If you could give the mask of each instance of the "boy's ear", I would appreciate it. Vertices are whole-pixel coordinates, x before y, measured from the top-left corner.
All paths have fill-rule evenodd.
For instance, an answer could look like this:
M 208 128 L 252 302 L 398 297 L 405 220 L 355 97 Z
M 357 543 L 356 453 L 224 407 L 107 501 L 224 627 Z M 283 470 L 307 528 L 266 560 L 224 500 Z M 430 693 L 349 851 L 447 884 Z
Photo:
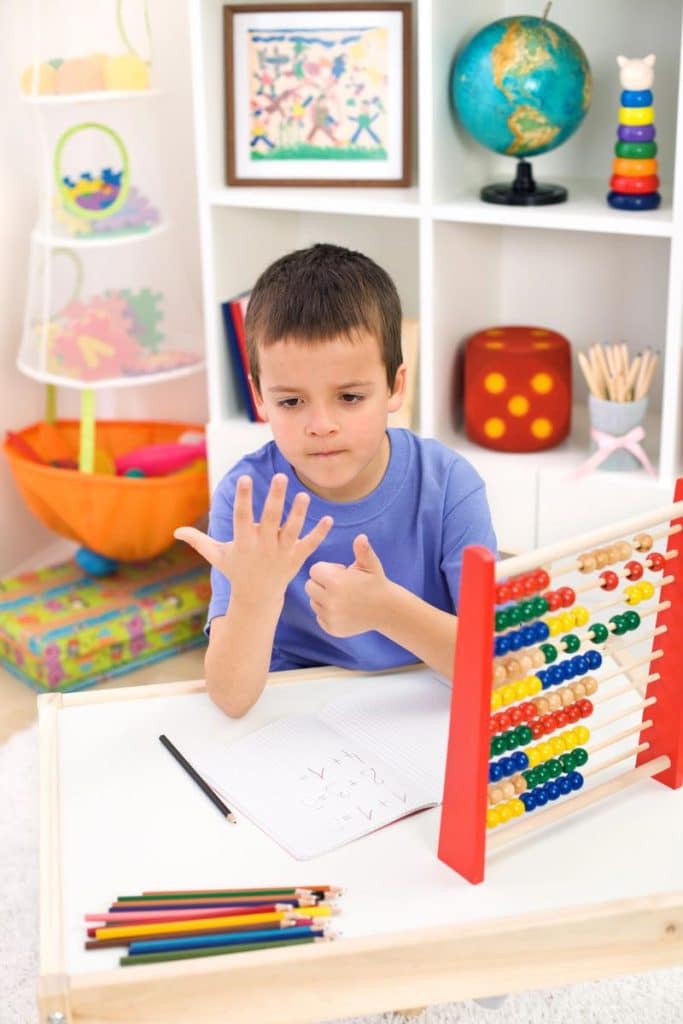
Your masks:
M 259 415 L 264 421 L 268 422 L 268 417 L 261 393 L 251 374 L 248 374 L 248 380 L 249 386 L 251 390 L 252 396 Z
M 398 411 L 402 406 L 405 395 L 406 379 L 407 371 L 406 364 L 402 363 L 397 370 L 393 388 L 390 395 L 388 405 L 388 411 L 392 413 Z

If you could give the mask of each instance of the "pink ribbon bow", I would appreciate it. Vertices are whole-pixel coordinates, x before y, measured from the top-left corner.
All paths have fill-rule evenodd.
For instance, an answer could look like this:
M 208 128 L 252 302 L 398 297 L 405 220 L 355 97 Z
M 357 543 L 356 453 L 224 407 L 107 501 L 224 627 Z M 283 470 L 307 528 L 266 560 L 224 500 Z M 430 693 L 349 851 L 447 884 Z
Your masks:
M 616 436 L 605 433 L 592 426 L 590 433 L 592 438 L 599 447 L 574 474 L 575 478 L 580 478 L 595 470 L 614 452 L 621 449 L 625 449 L 631 453 L 649 474 L 654 476 L 655 472 L 645 452 L 639 443 L 645 438 L 645 432 L 642 426 L 638 425 L 625 434 Z

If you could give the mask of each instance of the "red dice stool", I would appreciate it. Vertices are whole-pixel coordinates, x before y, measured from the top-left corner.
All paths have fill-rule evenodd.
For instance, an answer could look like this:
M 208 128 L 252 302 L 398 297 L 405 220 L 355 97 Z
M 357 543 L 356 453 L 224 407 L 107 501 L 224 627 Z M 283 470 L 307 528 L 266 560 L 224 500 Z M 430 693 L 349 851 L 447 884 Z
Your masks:
M 560 443 L 568 435 L 571 418 L 571 350 L 569 342 L 561 334 L 545 328 L 526 326 L 504 326 L 486 329 L 471 336 L 466 343 L 465 364 L 465 428 L 469 439 L 485 447 L 507 452 L 531 452 L 550 448 Z

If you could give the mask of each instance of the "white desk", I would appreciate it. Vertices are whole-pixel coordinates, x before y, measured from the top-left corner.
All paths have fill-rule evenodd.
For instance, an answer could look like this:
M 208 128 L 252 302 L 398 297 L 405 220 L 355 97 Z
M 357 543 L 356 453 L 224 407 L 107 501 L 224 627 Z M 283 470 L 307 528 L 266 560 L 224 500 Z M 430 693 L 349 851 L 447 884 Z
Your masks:
M 317 708 L 345 687 L 375 685 L 372 677 L 325 669 L 277 675 L 251 713 L 237 722 L 227 718 L 208 700 L 201 682 L 41 697 L 41 1022 L 56 1010 L 80 1024 L 126 1021 L 147 1024 L 177 1021 L 295 1024 L 550 985 L 683 963 L 683 795 L 650 781 L 488 859 L 486 883 L 472 888 L 436 858 L 439 810 L 420 813 L 324 856 L 299 863 L 241 816 L 237 825 L 228 825 L 157 741 L 163 731 L 183 750 L 196 735 L 228 741 L 286 712 Z M 333 943 L 125 968 L 118 967 L 119 948 L 85 952 L 84 912 L 104 910 L 115 896 L 150 889 L 242 887 L 317 883 L 344 886 L 336 928 L 343 935 Z

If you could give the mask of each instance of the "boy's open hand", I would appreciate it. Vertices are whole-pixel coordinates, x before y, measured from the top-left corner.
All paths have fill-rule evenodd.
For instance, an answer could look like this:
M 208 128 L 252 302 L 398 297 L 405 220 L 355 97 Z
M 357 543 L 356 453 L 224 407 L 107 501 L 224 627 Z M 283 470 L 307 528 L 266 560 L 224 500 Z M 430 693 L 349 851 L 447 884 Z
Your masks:
M 242 476 L 237 480 L 233 517 L 233 541 L 221 542 L 194 528 L 181 526 L 174 533 L 175 537 L 188 543 L 230 581 L 232 594 L 250 601 L 261 600 L 263 595 L 282 597 L 287 586 L 306 560 L 326 537 L 332 525 L 332 517 L 326 515 L 304 536 L 300 537 L 310 497 L 304 492 L 299 492 L 295 497 L 287 519 L 282 523 L 287 483 L 285 474 L 275 474 L 263 506 L 260 523 L 254 521 L 252 499 L 252 482 L 250 477 Z
M 316 562 L 311 568 L 305 590 L 310 599 L 311 607 L 320 626 L 333 636 L 345 637 L 380 628 L 386 608 L 388 590 L 391 585 L 384 572 L 382 564 L 363 533 L 354 538 L 353 547 L 355 561 L 347 567 L 336 563 Z

